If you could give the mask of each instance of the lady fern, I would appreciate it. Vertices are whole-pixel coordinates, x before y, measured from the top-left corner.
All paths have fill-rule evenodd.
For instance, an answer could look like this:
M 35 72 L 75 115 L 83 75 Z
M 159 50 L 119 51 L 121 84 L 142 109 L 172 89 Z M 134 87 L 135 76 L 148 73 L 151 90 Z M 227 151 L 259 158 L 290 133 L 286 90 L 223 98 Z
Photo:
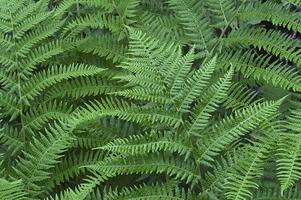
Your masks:
M 14 1 L 0 0 L 0 90 L 1 126 L 0 199 L 55 199 L 60 200 L 109 199 L 188 199 L 221 199 L 234 200 L 257 199 L 300 199 L 300 174 L 300 105 L 299 101 L 300 83 L 300 1 L 294 0 L 275 1 L 243 0 L 127 0 L 60 0 Z

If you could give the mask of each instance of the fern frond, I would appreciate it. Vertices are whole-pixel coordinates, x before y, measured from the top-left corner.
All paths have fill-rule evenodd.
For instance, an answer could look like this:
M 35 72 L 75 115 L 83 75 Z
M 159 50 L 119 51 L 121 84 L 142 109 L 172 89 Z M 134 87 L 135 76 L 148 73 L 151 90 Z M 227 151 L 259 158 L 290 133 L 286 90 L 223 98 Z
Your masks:
M 244 108 L 254 103 L 257 103 L 262 101 L 262 99 L 258 99 L 257 97 L 258 95 L 256 91 L 254 91 L 239 83 L 235 83 L 230 87 L 227 96 L 228 97 L 224 99 L 223 106 L 225 106 L 227 108 L 231 108 L 235 109 L 235 110 Z
M 210 80 L 215 69 L 216 62 L 216 58 L 213 58 L 213 59 L 203 66 L 193 74 L 193 76 L 188 79 L 185 83 L 184 88 L 180 94 L 181 99 L 179 101 L 179 105 L 178 107 L 181 112 L 189 112 L 190 107 L 191 103 L 195 101 L 202 93 L 205 88 L 206 88 L 209 81 Z
M 230 46 L 236 45 L 251 46 L 257 47 L 259 50 L 262 49 L 282 59 L 286 59 L 295 63 L 299 66 L 301 62 L 299 58 L 300 51 L 298 43 L 290 38 L 287 34 L 278 31 L 272 30 L 268 30 L 261 28 L 241 28 L 236 31 L 232 32 L 226 39 L 224 39 L 225 43 Z
M 168 96 L 162 91 L 154 91 L 148 88 L 144 89 L 145 88 L 131 88 L 133 89 L 129 89 L 112 93 L 119 96 L 122 96 L 137 100 L 146 101 L 150 102 L 166 104 L 170 104 L 174 102 L 172 98 Z
M 0 99 L 0 104 L 2 111 L 3 116 L 10 116 L 10 121 L 14 120 L 19 114 L 20 113 L 20 109 L 18 105 L 18 99 L 14 96 L 10 94 L 4 92 L 0 94 L 1 98 Z
M 79 17 L 68 23 L 68 25 L 64 27 L 64 29 L 63 34 L 68 36 L 71 37 L 76 35 L 82 31 L 88 28 L 98 29 L 105 28 L 109 29 L 113 34 L 117 34 L 123 31 L 122 23 L 122 19 L 120 16 L 108 15 L 101 13 L 95 13 L 97 14 L 91 13 L 93 14 L 88 14 L 82 17 Z
M 83 41 L 81 43 L 78 47 L 79 50 L 85 53 L 92 53 L 95 55 L 101 56 L 113 61 L 114 63 L 118 63 L 124 59 L 127 51 L 127 47 L 124 41 L 118 41 L 114 36 L 107 34 L 105 35 L 97 36 L 93 36 L 89 37 Z
M 233 22 L 233 18 L 235 18 L 235 14 L 237 14 L 237 9 L 235 3 L 235 1 L 227 0 L 206 0 L 207 9 L 210 14 L 211 19 L 212 17 L 212 22 L 214 27 L 222 29 L 229 26 L 235 26 L 235 22 Z
M 159 155 L 154 154 L 150 154 L 146 156 L 137 156 L 115 157 L 109 158 L 97 164 L 88 166 L 87 167 L 96 172 L 105 174 L 108 176 L 112 176 L 130 174 L 143 174 L 158 173 L 156 174 L 166 173 L 167 175 L 179 180 L 185 181 L 187 184 L 189 183 L 193 185 L 200 181 L 199 175 L 195 174 L 195 169 L 193 165 L 186 160 L 185 164 L 181 161 L 168 156 Z
M 174 200 L 194 199 L 194 197 L 189 190 L 188 192 L 187 192 L 178 188 L 173 182 L 169 183 L 170 182 L 163 184 L 142 185 L 136 186 L 135 186 L 131 188 L 125 188 L 120 191 L 115 190 L 111 190 L 107 191 L 104 195 L 104 199 L 107 200 L 116 200 L 121 199 L 128 200 L 132 199 L 143 200 L 159 200 L 163 199 Z
M 181 46 L 185 45 L 189 42 L 186 35 L 185 36 L 185 31 L 183 27 L 177 17 L 170 13 L 163 14 L 163 13 L 159 15 L 150 11 L 146 10 L 140 17 L 140 20 L 138 21 L 139 25 L 139 29 L 141 30 L 149 36 L 153 38 L 155 38 L 165 43 L 169 43 L 171 41 L 175 44 Z M 158 2 L 155 3 L 159 4 Z
M 299 192 L 300 190 L 298 186 L 292 188 L 281 194 L 281 190 L 280 187 L 264 188 L 261 189 L 257 191 L 254 195 L 253 199 L 256 200 L 272 200 L 270 199 L 277 200 L 297 200 L 301 198 L 301 193 Z
M 12 127 L 8 125 L 3 125 L 5 126 L 1 129 L 0 136 L 0 144 L 6 147 L 6 151 L 9 152 L 10 157 L 12 157 L 16 155 L 20 152 L 24 145 L 22 139 L 21 135 L 18 129 Z
M 33 49 L 32 48 L 27 56 L 26 54 L 27 59 L 22 59 L 16 67 L 18 67 L 22 66 L 22 68 L 19 73 L 22 78 L 27 79 L 28 79 L 28 76 L 32 76 L 32 72 L 38 67 L 36 66 L 48 60 L 53 57 L 69 50 L 73 48 L 73 43 L 69 41 L 63 41 L 65 42 L 57 41 L 53 41 L 43 45 L 41 45 Z
M 300 166 L 301 152 L 300 145 L 301 143 L 300 134 L 286 134 L 281 138 L 277 152 L 278 157 L 277 162 L 277 174 L 279 181 L 280 179 L 281 187 L 281 195 L 286 190 L 292 186 L 293 186 L 295 182 L 301 178 L 301 172 L 300 174 L 301 164 Z
M 161 152 L 161 151 L 173 153 L 174 151 L 180 155 L 184 155 L 186 159 L 191 154 L 192 150 L 183 140 L 178 137 L 173 136 L 167 133 L 165 134 L 161 134 L 157 134 L 143 135 L 134 135 L 127 138 L 116 139 L 110 142 L 103 146 L 96 148 L 97 149 L 101 149 L 116 153 L 123 155 L 127 154 L 128 155 L 146 155 L 150 153 Z
M 36 75 L 22 87 L 23 91 L 22 98 L 32 100 L 36 96 L 47 87 L 48 87 L 63 80 L 64 80 L 76 77 L 87 76 L 98 74 L 104 70 L 104 69 L 93 66 L 89 66 L 82 64 L 81 65 L 77 64 L 73 64 L 69 66 L 55 66 L 39 73 Z
M 235 165 L 242 159 L 244 159 L 245 153 L 246 152 L 242 149 L 238 149 L 228 153 L 227 154 L 216 161 L 212 171 L 213 172 L 209 171 L 205 174 L 204 188 L 206 192 L 212 192 L 217 196 L 221 195 L 220 194 L 224 196 L 225 191 L 224 190 L 224 185 L 227 179 L 229 174 Z
M 233 171 L 229 173 L 228 178 L 226 179 L 225 188 L 226 192 L 225 192 L 227 199 L 232 200 L 240 200 L 244 199 L 251 198 L 253 194 L 252 189 L 258 189 L 258 185 L 257 181 L 258 177 L 260 177 L 263 172 L 263 164 L 267 156 L 268 152 L 271 147 L 271 142 L 268 142 L 265 144 L 256 145 L 250 148 L 248 154 L 244 159 L 239 161 L 238 166 L 234 167 Z
M 220 58 L 219 62 L 223 68 L 227 68 L 231 65 L 234 69 L 238 70 L 242 73 L 244 77 L 248 78 L 253 77 L 255 80 L 264 81 L 276 87 L 282 88 L 286 90 L 292 89 L 293 91 L 297 91 L 301 90 L 300 86 L 301 76 L 298 71 L 289 66 L 277 61 L 272 61 L 272 56 L 260 56 L 259 58 L 257 54 L 250 51 L 245 52 L 239 51 L 235 52 L 231 51 L 231 52 L 223 54 Z
M 299 121 L 301 117 L 300 113 L 300 109 L 292 111 L 292 113 L 288 118 L 287 124 L 285 125 L 287 129 L 291 133 L 283 133 L 278 146 L 277 147 L 277 176 L 280 181 L 281 185 L 281 195 L 286 190 L 295 184 L 295 182 L 301 178 L 301 174 L 300 171 L 301 167 L 300 163 L 301 155 L 301 151 L 300 146 L 301 142 Z
M 147 123 L 145 124 L 152 123 L 165 123 L 171 126 L 175 126 L 177 124 L 181 122 L 181 121 L 177 114 L 163 108 L 157 108 L 153 107 L 149 108 L 142 108 L 117 99 L 109 98 L 111 99 L 105 99 L 100 102 L 94 102 L 86 105 L 86 108 L 81 108 L 77 113 L 76 111 L 74 115 L 70 121 L 70 130 L 76 129 L 79 125 L 89 121 L 94 120 L 100 117 L 107 116 L 117 116 L 121 119 L 134 122 L 141 123 Z
M 49 120 L 55 120 L 66 121 L 71 113 L 72 109 L 68 104 L 62 102 L 58 102 L 54 101 L 55 102 L 51 102 L 44 104 L 40 104 L 40 105 L 24 114 L 24 119 L 23 124 L 24 122 L 23 128 L 29 131 L 36 131 L 43 127 L 44 127 L 45 123 L 49 122 Z
M 121 90 L 121 85 L 115 81 L 111 80 L 107 80 L 103 78 L 95 76 L 89 76 L 85 77 L 79 77 L 73 80 L 69 80 L 61 82 L 55 85 L 55 87 L 52 87 L 47 90 L 45 95 L 46 100 L 60 99 L 66 97 L 70 97 L 76 99 L 81 97 L 92 96 L 97 96 L 102 94 L 113 93 L 118 91 Z
M 6 180 L 1 178 L 0 181 L 0 199 L 5 200 L 26 200 L 26 193 L 24 190 L 24 186 L 21 180 L 10 182 Z
M 25 188 L 31 195 L 35 195 L 41 192 L 42 186 L 38 183 L 45 180 L 49 178 L 50 174 L 47 170 L 51 168 L 55 164 L 59 161 L 56 160 L 61 157 L 61 153 L 70 145 L 71 138 L 66 132 L 59 124 L 55 124 L 47 130 L 46 129 L 46 134 L 42 135 L 41 133 L 40 137 L 35 138 L 30 145 L 28 151 L 24 152 L 25 156 L 24 158 L 20 157 L 17 165 L 14 169 L 17 175 L 24 180 Z
M 55 186 L 69 181 L 75 177 L 77 177 L 86 173 L 87 169 L 82 167 L 84 166 L 94 164 L 100 161 L 104 158 L 104 154 L 100 151 L 79 151 L 79 153 L 75 151 L 74 151 L 70 153 L 69 153 L 59 161 L 59 162 L 55 167 L 51 169 L 51 177 L 46 181 L 48 182 L 44 184 L 49 188 L 51 188 Z
M 195 58 L 194 49 L 193 47 L 186 55 L 178 59 L 180 61 L 175 61 L 178 63 L 173 64 L 168 71 L 168 76 L 169 76 L 171 80 L 168 83 L 168 85 L 170 89 L 170 94 L 172 97 L 176 97 L 183 88 L 184 87 L 185 79 L 191 69 L 191 67 Z
M 290 30 L 301 32 L 300 18 L 300 14 L 296 12 L 292 12 L 285 8 L 280 4 L 281 5 L 271 2 L 268 2 L 264 3 L 259 3 L 251 4 L 242 10 L 239 14 L 240 18 L 244 20 L 253 21 L 264 21 L 262 20 L 271 21 L 274 25 L 278 26 L 281 26 Z
M 184 132 L 188 135 L 191 135 L 200 136 L 200 133 L 208 124 L 211 113 L 215 111 L 218 106 L 218 104 L 222 102 L 222 101 L 226 95 L 231 83 L 231 80 L 233 75 L 233 71 L 232 69 L 227 72 L 225 76 L 219 80 L 216 84 L 212 85 L 201 97 L 201 99 L 195 107 L 194 110 L 191 111 L 192 113 L 190 118 L 191 124 L 188 125 L 188 128 L 186 132 Z
M 262 122 L 270 120 L 275 117 L 277 110 L 284 99 L 279 99 L 281 100 L 275 101 L 266 102 L 255 104 L 244 109 L 236 111 L 233 115 L 225 118 L 219 123 L 217 125 L 213 126 L 211 130 L 202 137 L 206 137 L 208 142 L 204 142 L 202 138 L 199 140 L 203 142 L 200 144 L 200 153 L 201 151 L 200 161 L 206 165 L 211 165 L 210 162 L 213 161 L 213 157 L 217 155 L 225 148 L 230 144 L 241 136 L 245 134 L 249 131 L 253 130 L 259 126 Z
M 57 194 L 53 197 L 48 197 L 44 200 L 85 200 L 88 195 L 92 192 L 94 188 L 98 186 L 98 185 L 108 179 L 107 178 L 106 176 L 99 175 L 95 173 L 94 172 L 93 176 L 94 177 L 90 176 L 86 179 L 85 178 L 85 182 L 79 185 L 74 189 L 69 188 L 58 194 Z
M 178 19 L 182 24 L 185 31 L 185 35 L 190 39 L 190 44 L 196 45 L 196 48 L 202 51 L 202 56 L 208 54 L 209 49 L 212 44 L 213 40 L 211 29 L 208 22 L 209 21 L 205 14 L 204 10 L 202 8 L 204 7 L 202 2 L 193 0 L 192 1 L 182 0 L 168 0 L 171 9 L 176 13 Z

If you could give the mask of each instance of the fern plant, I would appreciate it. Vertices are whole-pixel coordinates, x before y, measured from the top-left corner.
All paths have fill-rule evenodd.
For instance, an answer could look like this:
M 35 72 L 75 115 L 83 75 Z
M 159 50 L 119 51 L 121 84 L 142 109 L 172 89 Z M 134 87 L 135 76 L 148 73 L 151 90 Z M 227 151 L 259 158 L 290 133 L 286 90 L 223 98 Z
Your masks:
M 248 199 L 300 199 L 300 174 L 300 109 L 299 96 L 301 79 L 299 70 L 300 0 L 271 1 L 247 0 L 127 0 L 60 0 L 14 1 L 0 0 L 0 90 L 1 126 L 0 199 L 57 199 L 61 200 L 100 199 L 211 199 L 243 200 Z
M 191 199 L 195 197 L 187 197 L 190 193 L 199 198 L 205 198 L 209 195 L 213 195 L 215 190 L 209 188 L 206 183 L 206 174 L 211 173 L 220 160 L 242 136 L 249 134 L 255 140 L 245 144 L 242 148 L 253 156 L 257 156 L 259 150 L 251 145 L 261 133 L 269 130 L 267 123 L 274 118 L 278 108 L 283 100 L 256 103 L 253 105 L 238 109 L 223 117 L 217 115 L 218 110 L 224 101 L 231 84 L 233 69 L 228 70 L 218 81 L 211 77 L 216 73 L 216 56 L 202 66 L 194 66 L 195 48 L 183 55 L 182 50 L 171 44 L 162 45 L 161 41 L 149 37 L 141 32 L 134 29 L 129 29 L 130 39 L 129 57 L 119 66 L 127 71 L 115 78 L 127 83 L 125 89 L 112 93 L 113 97 L 100 101 L 93 102 L 75 112 L 73 117 L 69 124 L 69 130 L 75 131 L 86 124 L 101 117 L 113 116 L 125 121 L 136 123 L 144 130 L 140 133 L 127 137 L 115 139 L 108 143 L 95 149 L 109 154 L 102 160 L 86 166 L 90 171 L 98 175 L 71 192 L 70 189 L 60 195 L 60 199 L 69 199 L 71 194 L 74 199 L 83 199 L 95 187 L 101 187 L 107 184 L 107 179 L 113 179 L 122 175 L 130 175 L 136 177 L 134 182 L 141 182 L 148 185 L 159 181 L 163 183 L 171 179 L 177 182 L 177 186 L 182 190 L 188 186 L 189 192 L 183 198 L 176 193 L 167 198 Z M 250 181 L 254 181 L 251 174 L 245 174 Z M 221 181 L 229 182 L 227 174 Z M 258 156 L 259 161 L 264 161 L 263 156 Z M 100 186 L 94 183 L 95 178 L 99 182 Z M 233 166 L 240 166 L 239 162 Z M 230 197 L 231 192 L 225 194 Z M 269 149 L 265 148 L 265 152 Z
M 70 57 L 68 61 L 64 58 L 79 45 L 83 39 L 64 36 L 63 30 L 65 25 L 65 9 L 49 10 L 47 1 L 1 1 L 1 59 L 0 63 L 1 83 L 1 104 L 1 153 L 3 153 L 3 160 L 2 164 L 3 176 L 7 180 L 12 179 L 13 183 L 3 180 L 3 191 L 12 197 L 1 197 L 1 199 L 13 199 L 26 197 L 35 198 L 46 192 L 43 182 L 50 178 L 51 173 L 49 169 L 57 163 L 57 159 L 61 157 L 63 152 L 71 145 L 71 137 L 65 129 L 64 124 L 76 106 L 78 99 L 73 97 L 84 97 L 102 94 L 107 91 L 115 91 L 116 85 L 109 87 L 113 84 L 107 79 L 100 79 L 105 69 L 98 66 L 78 63 L 76 59 Z M 71 97 L 68 101 L 66 97 Z

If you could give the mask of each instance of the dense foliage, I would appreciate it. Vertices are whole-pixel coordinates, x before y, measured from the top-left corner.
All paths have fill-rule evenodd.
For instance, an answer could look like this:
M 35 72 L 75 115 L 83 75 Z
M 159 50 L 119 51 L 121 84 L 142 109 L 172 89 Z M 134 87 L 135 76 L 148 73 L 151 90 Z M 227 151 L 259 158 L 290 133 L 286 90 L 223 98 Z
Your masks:
M 44 199 L 49 200 L 157 200 L 161 199 L 180 200 L 266 200 L 301 199 L 301 105 L 300 101 L 301 83 L 301 0 L 75 0 L 0 0 L 0 110 L 1 114 L 0 149 L 0 200 Z

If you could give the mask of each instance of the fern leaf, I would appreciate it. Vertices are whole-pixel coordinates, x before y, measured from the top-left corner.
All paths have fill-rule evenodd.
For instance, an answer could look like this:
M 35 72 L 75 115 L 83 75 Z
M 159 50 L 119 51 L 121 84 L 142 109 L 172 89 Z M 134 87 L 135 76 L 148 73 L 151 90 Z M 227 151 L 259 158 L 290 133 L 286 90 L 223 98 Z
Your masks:
M 187 192 L 178 188 L 173 182 L 169 183 L 161 184 L 143 185 L 135 186 L 131 188 L 127 188 L 123 189 L 120 191 L 111 190 L 107 191 L 104 195 L 104 199 L 109 200 L 116 200 L 120 199 L 129 200 L 133 199 L 142 200 L 162 200 L 160 199 L 176 200 L 193 199 L 193 196 L 190 191 Z
M 193 76 L 186 81 L 184 87 L 183 92 L 179 93 L 181 98 L 179 102 L 179 106 L 178 107 L 180 111 L 184 112 L 188 112 L 190 107 L 190 104 L 196 100 L 200 95 L 206 87 L 212 75 L 214 70 L 215 70 L 216 58 L 214 58 L 211 60 L 205 65 L 195 72 Z
M 26 195 L 25 191 L 24 190 L 24 186 L 21 180 L 16 181 L 12 182 L 10 182 L 4 179 L 0 179 L 0 198 L 4 200 L 23 200 L 27 199 L 25 195 Z
M 15 168 L 15 172 L 24 180 L 25 188 L 31 195 L 35 195 L 41 192 L 42 187 L 38 183 L 45 180 L 49 178 L 50 174 L 47 170 L 52 167 L 55 163 L 59 162 L 57 160 L 65 150 L 70 144 L 71 138 L 60 125 L 57 124 L 47 130 L 46 131 L 46 135 L 40 135 L 40 138 L 35 138 L 27 152 L 25 152 L 25 158 L 20 157 L 18 163 L 18 164 Z
M 201 99 L 198 106 L 197 104 L 196 107 L 192 114 L 192 117 L 190 117 L 191 122 L 192 121 L 191 125 L 189 125 L 188 129 L 185 134 L 199 136 L 201 131 L 207 126 L 211 113 L 216 110 L 216 109 L 218 105 L 223 99 L 226 95 L 231 83 L 230 81 L 231 81 L 233 74 L 233 70 L 231 69 L 230 71 L 226 73 L 225 77 L 220 79 L 220 81 L 209 88 L 201 98 Z
M 151 155 L 145 156 L 134 156 L 109 158 L 94 165 L 86 166 L 95 172 L 104 173 L 108 176 L 113 176 L 125 174 L 145 174 L 156 173 L 158 174 L 165 173 L 169 176 L 173 177 L 176 179 L 184 181 L 188 184 L 189 183 L 195 185 L 200 179 L 199 175 L 195 174 L 194 171 L 193 165 L 187 161 L 184 166 L 181 161 L 165 156 Z
M 301 77 L 297 71 L 291 67 L 284 64 L 276 61 L 272 62 L 272 56 L 265 56 L 259 57 L 255 54 L 250 51 L 244 52 L 237 51 L 239 52 L 232 52 L 223 54 L 220 59 L 219 63 L 225 68 L 228 68 L 230 62 L 233 68 L 240 71 L 244 77 L 249 78 L 251 77 L 259 81 L 263 81 L 272 85 L 278 87 L 282 88 L 286 90 L 292 89 L 293 91 L 297 91 L 301 90 L 300 85 Z
M 236 12 L 237 14 L 237 9 L 234 1 L 228 0 L 207 0 L 206 2 L 208 11 L 213 19 L 212 19 L 214 27 L 223 29 L 224 28 L 230 26 L 235 26 L 235 24 L 233 22 L 233 17 L 234 19 Z
M 206 52 L 203 54 L 207 54 L 209 50 L 212 40 L 212 35 L 211 30 L 209 26 L 207 17 L 204 14 L 202 2 L 193 0 L 192 1 L 182 0 L 171 0 L 169 1 L 168 1 L 170 6 L 172 10 L 174 10 L 177 15 L 178 18 L 186 31 L 185 34 L 189 39 L 190 37 L 190 42 L 191 44 L 195 44 L 197 49 L 201 49 L 199 50 Z
M 288 30 L 292 30 L 300 32 L 301 31 L 300 18 L 300 14 L 291 12 L 289 10 L 278 4 L 277 4 L 269 2 L 265 3 L 260 3 L 251 4 L 242 10 L 239 14 L 240 18 L 244 20 L 253 21 L 264 21 L 262 20 L 271 21 L 274 25 L 278 26 L 281 26 L 287 28 Z
M 227 199 L 232 200 L 242 200 L 250 198 L 253 196 L 252 189 L 258 189 L 258 184 L 256 183 L 257 179 L 263 172 L 263 163 L 266 158 L 271 144 L 268 141 L 267 144 L 257 145 L 251 147 L 250 151 L 246 157 L 233 169 L 233 172 L 230 172 L 226 181 L 225 185 L 226 195 Z
M 69 79 L 75 77 L 88 76 L 98 74 L 103 71 L 103 69 L 95 67 L 95 66 L 80 65 L 72 64 L 74 65 L 66 66 L 55 66 L 47 70 L 43 71 L 38 74 L 24 85 L 23 88 L 23 93 L 22 98 L 25 99 L 34 99 L 35 96 L 39 95 L 41 91 L 42 91 L 47 87 L 63 80 Z
M 236 31 L 232 32 L 228 38 L 224 39 L 227 45 L 232 46 L 234 45 L 253 46 L 271 53 L 276 56 L 282 59 L 286 59 L 295 63 L 299 66 L 300 65 L 300 61 L 299 57 L 300 51 L 298 48 L 298 43 L 290 38 L 287 34 L 272 30 L 266 30 L 262 28 L 243 28 L 245 29 L 240 29 Z
M 281 141 L 279 145 L 278 153 L 277 154 L 279 157 L 277 161 L 277 171 L 278 171 L 277 175 L 279 180 L 280 180 L 281 186 L 281 194 L 290 187 L 294 185 L 295 182 L 301 178 L 301 173 L 299 172 L 301 167 L 300 163 L 301 155 L 300 145 L 301 143 L 300 135 L 293 134 L 289 134 L 285 136 L 284 136 Z
M 215 156 L 230 144 L 241 136 L 245 134 L 249 131 L 253 130 L 259 126 L 263 121 L 267 121 L 272 119 L 275 115 L 280 105 L 284 99 L 279 99 L 281 100 L 260 103 L 235 112 L 234 114 L 222 120 L 222 122 L 212 128 L 215 133 L 205 134 L 205 136 L 209 142 L 205 142 L 200 149 L 201 152 L 200 161 L 207 165 L 211 165 L 209 162 L 213 161 L 213 157 Z M 199 140 L 203 140 L 202 138 Z
M 178 155 L 185 155 L 186 159 L 190 155 L 192 150 L 189 146 L 185 145 L 184 141 L 182 141 L 178 138 L 173 138 L 175 137 L 168 134 L 151 134 L 150 136 L 138 135 L 131 136 L 128 138 L 116 139 L 103 146 L 102 146 L 95 149 L 101 149 L 116 153 L 123 155 L 125 154 L 132 155 L 146 155 L 150 153 L 158 152 L 162 151 L 167 152 L 175 152 L 180 154 Z

